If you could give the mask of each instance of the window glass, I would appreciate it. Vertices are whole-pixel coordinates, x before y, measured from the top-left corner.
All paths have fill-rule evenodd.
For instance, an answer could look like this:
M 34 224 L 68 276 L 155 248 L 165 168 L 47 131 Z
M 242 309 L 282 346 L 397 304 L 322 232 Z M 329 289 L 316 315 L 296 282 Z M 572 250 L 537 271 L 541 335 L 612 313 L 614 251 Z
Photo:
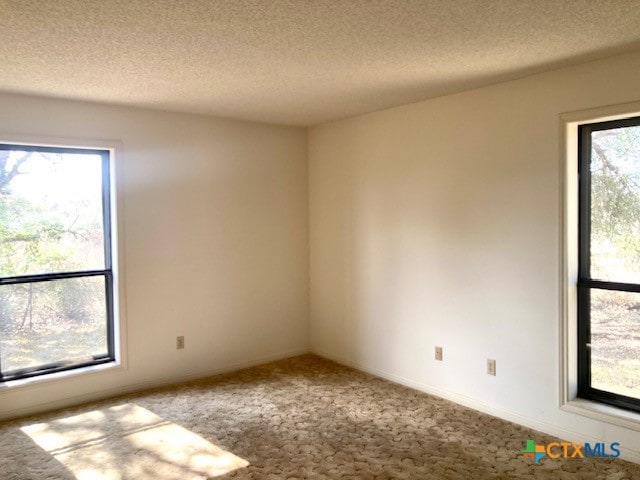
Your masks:
M 578 396 L 633 410 L 640 411 L 640 117 L 615 121 L 589 124 L 580 127 L 579 198 L 578 341 Z
M 110 254 L 110 155 L 109 151 L 10 145 L 0 145 L 0 381 L 14 379 L 114 360 L 113 277 Z

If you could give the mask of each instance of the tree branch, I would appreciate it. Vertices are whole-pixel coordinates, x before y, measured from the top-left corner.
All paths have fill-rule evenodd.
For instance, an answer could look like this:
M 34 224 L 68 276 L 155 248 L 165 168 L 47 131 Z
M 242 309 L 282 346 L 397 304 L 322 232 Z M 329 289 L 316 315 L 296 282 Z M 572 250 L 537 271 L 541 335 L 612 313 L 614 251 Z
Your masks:
M 26 153 L 20 158 L 16 159 L 14 163 L 11 168 L 7 171 L 7 165 L 9 157 L 9 151 L 0 151 L 0 193 L 4 193 L 3 191 L 8 185 L 11 180 L 16 176 L 25 173 L 19 171 L 19 167 L 27 161 L 30 156 L 30 153 Z
M 595 141 L 592 142 L 592 147 L 602 162 L 604 169 L 610 171 L 619 180 L 622 185 L 629 193 L 634 194 L 640 189 L 640 186 L 631 180 L 630 180 L 628 176 L 621 174 L 619 168 L 614 165 L 608 158 L 603 148 Z M 607 135 L 601 135 L 599 138 Z

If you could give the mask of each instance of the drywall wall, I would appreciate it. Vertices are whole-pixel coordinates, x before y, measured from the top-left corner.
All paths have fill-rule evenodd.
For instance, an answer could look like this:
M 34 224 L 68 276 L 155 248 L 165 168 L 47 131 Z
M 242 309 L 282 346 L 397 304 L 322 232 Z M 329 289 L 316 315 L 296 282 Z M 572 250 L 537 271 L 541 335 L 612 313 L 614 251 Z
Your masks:
M 308 351 L 308 262 L 307 149 L 305 130 L 199 116 L 0 94 L 0 134 L 5 138 L 29 136 L 55 138 L 120 142 L 122 148 L 118 163 L 124 177 L 118 186 L 124 200 L 124 237 L 128 368 L 80 376 L 18 388 L 0 387 L 0 417 L 8 417 L 157 384 L 180 380 Z M 176 351 L 176 335 L 185 335 L 186 349 Z
M 629 459 L 640 452 L 640 433 L 559 409 L 561 193 L 560 113 L 640 100 L 640 54 L 631 54 L 551 72 L 506 83 L 314 127 L 309 131 L 309 161 L 311 284 L 311 350 L 328 357 L 538 429 L 576 440 L 620 441 Z M 497 377 L 486 375 L 486 358 L 497 359 Z M 443 346 L 444 362 L 434 361 L 434 346 Z

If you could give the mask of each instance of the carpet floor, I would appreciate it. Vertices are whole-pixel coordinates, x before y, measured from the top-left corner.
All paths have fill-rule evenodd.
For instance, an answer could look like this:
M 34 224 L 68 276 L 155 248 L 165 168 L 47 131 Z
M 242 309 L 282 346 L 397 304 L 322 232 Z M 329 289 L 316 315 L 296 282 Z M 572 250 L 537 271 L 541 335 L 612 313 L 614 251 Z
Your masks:
M 313 355 L 306 355 L 232 373 L 174 386 L 147 391 L 0 424 L 0 478 L 13 480 L 44 479 L 116 480 L 233 478 L 238 479 L 516 479 L 640 479 L 640 466 L 617 459 L 543 458 L 537 466 L 520 452 L 529 438 L 542 445 L 557 439 L 438 398 L 344 367 Z

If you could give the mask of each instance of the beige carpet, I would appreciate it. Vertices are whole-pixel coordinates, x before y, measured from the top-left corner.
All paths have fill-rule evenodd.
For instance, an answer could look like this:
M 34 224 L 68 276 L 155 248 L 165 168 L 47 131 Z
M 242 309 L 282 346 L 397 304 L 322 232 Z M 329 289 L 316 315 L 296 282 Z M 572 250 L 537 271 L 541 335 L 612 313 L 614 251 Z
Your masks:
M 304 356 L 169 388 L 159 389 L 0 424 L 0 479 L 67 479 L 112 480 L 233 478 L 242 479 L 500 479 L 523 478 L 581 479 L 640 479 L 640 466 L 617 459 L 543 459 L 538 466 L 520 453 L 529 437 L 539 443 L 552 442 L 554 438 L 350 369 L 314 356 Z

